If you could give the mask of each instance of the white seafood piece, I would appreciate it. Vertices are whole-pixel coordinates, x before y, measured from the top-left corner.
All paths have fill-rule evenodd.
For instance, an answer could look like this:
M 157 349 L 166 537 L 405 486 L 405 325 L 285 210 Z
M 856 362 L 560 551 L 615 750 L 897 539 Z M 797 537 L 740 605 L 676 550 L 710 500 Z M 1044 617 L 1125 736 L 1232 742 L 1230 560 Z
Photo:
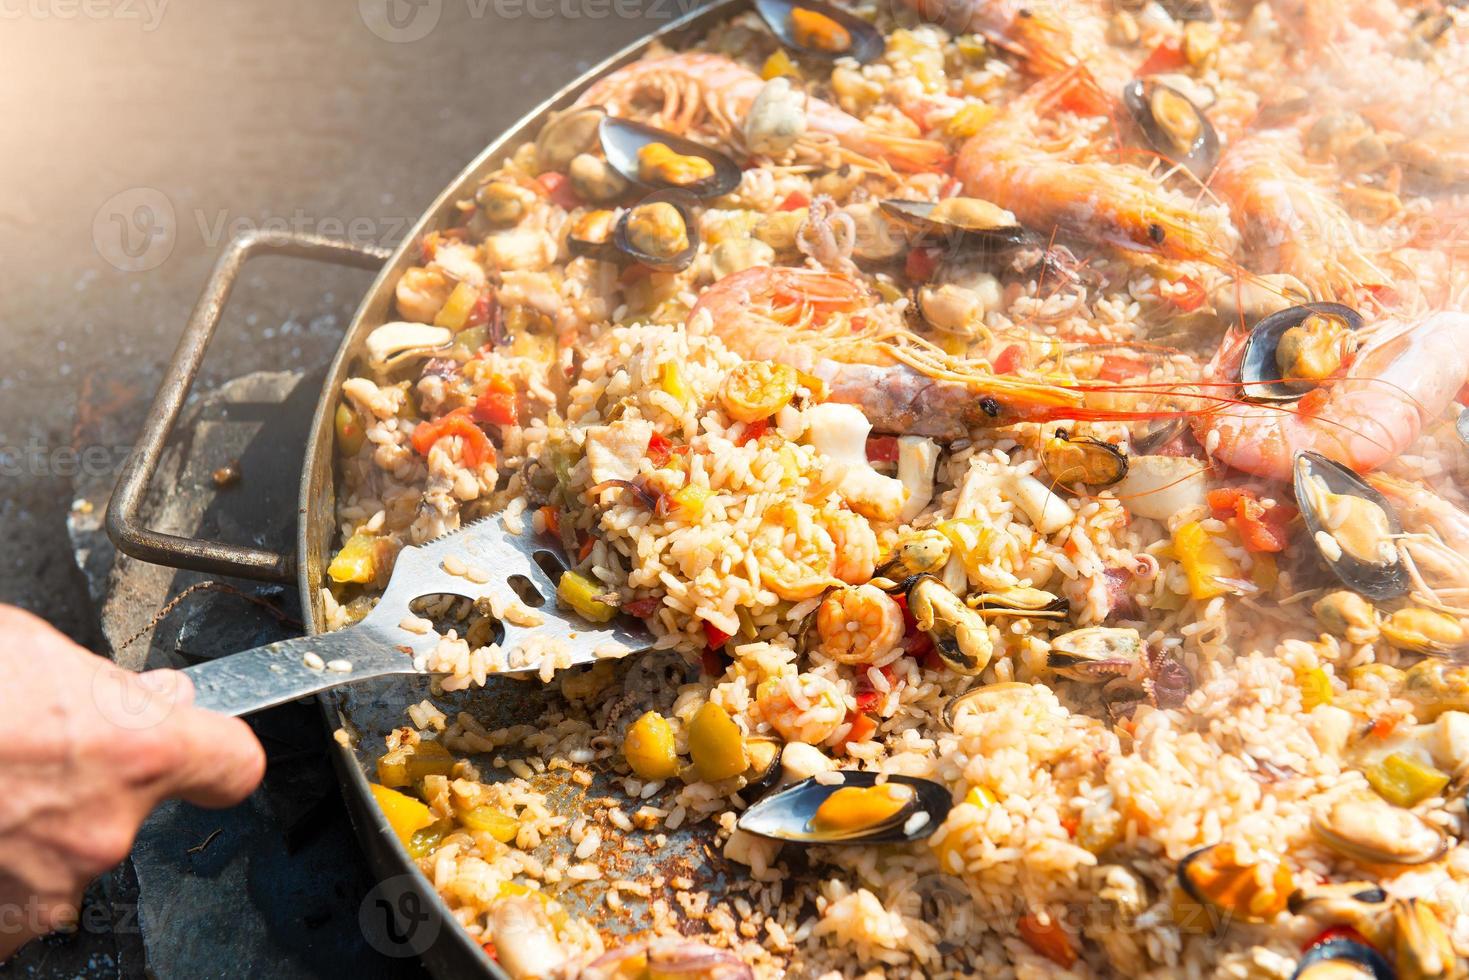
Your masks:
M 501 283 L 496 295 L 497 300 L 502 307 L 527 306 L 547 316 L 555 317 L 564 305 L 557 282 L 550 273 L 529 271 L 507 271 L 502 274 Z
M 499 963 L 514 980 L 543 980 L 558 975 L 568 956 L 556 937 L 555 931 L 541 902 L 531 896 L 510 896 L 496 901 L 491 912 L 490 927 Z
M 478 261 L 475 247 L 467 243 L 454 241 L 441 241 L 435 248 L 430 268 L 437 268 L 453 279 L 477 287 L 483 287 L 487 281 L 485 270 Z
M 654 431 L 653 423 L 645 420 L 627 419 L 587 430 L 586 453 L 593 482 L 600 483 L 609 480 L 632 480 L 638 475 L 641 462 L 645 458 L 648 445 Z
M 546 231 L 533 228 L 517 227 L 494 233 L 486 237 L 483 244 L 486 263 L 499 270 L 539 270 L 550 266 L 557 258 L 558 246 L 556 240 Z
M 884 476 L 871 467 L 866 455 L 866 440 L 872 426 L 856 406 L 837 403 L 823 403 L 807 410 L 808 440 L 811 445 L 843 469 L 838 491 L 855 512 L 870 519 L 888 522 L 897 518 L 906 501 L 908 491 L 900 480 Z
M 1001 491 L 1010 501 L 1024 512 L 1038 531 L 1047 535 L 1057 532 L 1072 522 L 1074 513 L 1068 504 L 1039 480 L 1027 475 L 1010 475 L 1008 479 L 1001 483 Z
M 365 343 L 370 365 L 375 371 L 387 371 L 412 358 L 426 356 L 449 345 L 454 334 L 446 328 L 405 321 L 393 321 L 384 324 L 373 330 L 368 336 Z
M 1173 515 L 1205 504 L 1207 491 L 1207 465 L 1200 460 L 1188 457 L 1156 456 L 1135 456 L 1130 458 L 1127 475 L 1110 489 L 1129 511 L 1136 516 L 1165 522 Z
M 918 436 L 903 436 L 898 439 L 898 478 L 908 492 L 908 497 L 899 513 L 899 520 L 906 523 L 917 517 L 932 500 L 934 485 L 934 475 L 939 453 L 939 446 L 933 440 Z
M 747 146 L 753 153 L 776 157 L 792 146 L 806 132 L 806 117 L 803 95 L 794 88 L 788 77 L 780 76 L 767 81 L 752 103 L 743 124 L 743 133 Z
M 351 402 L 354 409 L 362 416 L 385 420 L 396 417 L 406 397 L 405 391 L 397 387 L 380 387 L 368 378 L 355 377 L 343 382 L 343 393 Z

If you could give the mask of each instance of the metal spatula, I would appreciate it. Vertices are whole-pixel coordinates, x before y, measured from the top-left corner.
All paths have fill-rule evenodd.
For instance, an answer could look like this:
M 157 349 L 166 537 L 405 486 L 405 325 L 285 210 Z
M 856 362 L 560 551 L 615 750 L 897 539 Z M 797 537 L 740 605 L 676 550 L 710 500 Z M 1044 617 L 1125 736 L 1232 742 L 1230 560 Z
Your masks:
M 545 622 L 532 628 L 501 622 L 503 648 L 511 649 L 531 635 L 564 641 L 574 664 L 592 663 L 597 649 L 615 641 L 635 653 L 651 648 L 653 637 L 643 626 L 624 617 L 606 624 L 590 623 L 556 606 L 556 587 L 564 562 L 545 539 L 507 533 L 500 517 L 492 515 L 421 546 L 404 548 L 398 555 L 388 586 L 374 609 L 356 625 L 332 633 L 289 639 L 186 668 L 196 688 L 196 706 L 230 715 L 244 715 L 334 687 L 385 675 L 421 673 L 414 667 L 414 656 L 430 651 L 440 639 L 436 633 L 419 634 L 401 626 L 412 614 L 409 603 L 425 595 L 450 594 L 478 599 L 494 595 L 517 596 L 536 609 Z M 465 567 L 483 583 L 446 571 L 445 564 Z

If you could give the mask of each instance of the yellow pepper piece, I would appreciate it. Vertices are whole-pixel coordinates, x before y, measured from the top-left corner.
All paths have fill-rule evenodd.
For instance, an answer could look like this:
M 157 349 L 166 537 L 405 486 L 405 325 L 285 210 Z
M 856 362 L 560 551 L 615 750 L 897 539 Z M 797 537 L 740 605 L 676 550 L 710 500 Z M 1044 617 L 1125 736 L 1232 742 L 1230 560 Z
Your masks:
M 1370 785 L 1388 802 L 1405 808 L 1414 806 L 1423 800 L 1439 795 L 1448 784 L 1451 778 L 1448 774 L 1401 753 L 1393 753 L 1377 764 L 1367 768 L 1364 773 Z
M 1299 672 L 1297 680 L 1302 692 L 1302 702 L 1304 709 L 1308 711 L 1319 705 L 1330 705 L 1334 696 L 1329 676 L 1324 669 L 1318 667 Z
M 1196 600 L 1204 600 L 1229 593 L 1230 587 L 1222 579 L 1238 578 L 1240 573 L 1238 566 L 1199 522 L 1190 522 L 1178 528 L 1173 535 L 1173 547 L 1178 560 L 1182 564 L 1189 584 L 1190 596 Z
M 996 111 L 992 106 L 970 103 L 961 108 L 945 125 L 945 133 L 948 137 L 956 139 L 965 139 L 975 135 L 996 115 Z
M 689 724 L 688 747 L 695 771 L 701 780 L 715 782 L 730 778 L 744 772 L 749 765 L 742 732 L 726 710 L 709 701 L 701 707 Z
M 997 803 L 997 799 L 991 791 L 981 786 L 975 786 L 966 794 L 964 802 L 975 806 L 980 809 L 985 809 Z
M 783 49 L 778 49 L 765 60 L 761 70 L 761 77 L 766 80 L 782 76 L 799 79 L 801 75 L 799 69 Z
M 328 567 L 328 576 L 335 582 L 342 584 L 367 584 L 373 582 L 376 576 L 375 547 L 375 537 L 363 534 L 354 534 L 343 546 Z
M 661 365 L 659 369 L 659 385 L 662 390 L 683 404 L 687 404 L 691 396 L 691 392 L 682 378 L 677 363 L 670 361 Z
M 488 805 L 480 805 L 459 813 L 459 823 L 469 831 L 487 833 L 501 843 L 509 844 L 515 840 L 518 834 L 519 824 L 515 817 L 509 815 L 500 810 Z
M 408 849 L 411 856 L 415 858 L 422 858 L 433 852 L 441 843 L 446 832 L 452 828 L 443 821 L 439 821 L 413 833 L 408 844 Z
M 671 494 L 671 498 L 680 516 L 689 521 L 698 521 L 703 515 L 707 501 L 712 494 L 709 490 L 701 486 L 690 484 Z
M 455 287 L 447 300 L 434 319 L 434 325 L 456 331 L 462 330 L 479 298 L 477 290 L 467 282 L 460 282 Z
M 355 456 L 365 444 L 365 432 L 357 415 L 349 405 L 343 402 L 338 404 L 334 417 L 334 425 L 337 449 L 340 456 L 347 457 Z
M 617 608 L 597 598 L 606 592 L 606 587 L 599 582 L 573 571 L 567 571 L 562 575 L 558 584 L 558 598 L 561 603 L 586 619 L 600 623 L 609 622 L 617 613 Z
M 406 795 L 378 784 L 369 784 L 374 799 L 384 814 L 391 828 L 405 847 L 409 846 L 415 833 L 435 823 L 434 816 L 425 804 Z
M 623 744 L 623 753 L 634 773 L 646 780 L 666 780 L 677 774 L 679 767 L 672 727 L 666 719 L 656 712 L 649 711 L 637 719 L 629 728 Z
M 1250 574 L 1251 581 L 1260 588 L 1262 592 L 1268 592 L 1272 590 L 1278 581 L 1278 567 L 1273 555 L 1266 553 L 1256 553 L 1252 556 L 1254 561 Z
M 439 742 L 426 740 L 413 747 L 404 747 L 386 754 L 379 759 L 377 765 L 378 782 L 387 787 L 403 787 L 415 785 L 429 775 L 448 776 L 456 761 L 451 753 Z

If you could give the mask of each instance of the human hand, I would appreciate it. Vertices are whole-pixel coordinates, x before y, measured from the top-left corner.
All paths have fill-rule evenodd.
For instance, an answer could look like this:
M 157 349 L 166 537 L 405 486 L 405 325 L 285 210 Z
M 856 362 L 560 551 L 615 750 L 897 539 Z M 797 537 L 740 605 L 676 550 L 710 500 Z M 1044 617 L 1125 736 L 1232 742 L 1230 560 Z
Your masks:
M 204 807 L 231 807 L 246 798 L 264 777 L 265 757 L 259 742 L 243 722 L 192 707 L 193 687 L 186 675 L 169 669 L 134 675 L 86 651 L 36 617 L 12 607 L 0 606 L 0 789 L 0 962 L 30 939 L 76 920 L 81 894 L 90 881 L 126 858 L 142 820 L 162 801 L 175 796 Z

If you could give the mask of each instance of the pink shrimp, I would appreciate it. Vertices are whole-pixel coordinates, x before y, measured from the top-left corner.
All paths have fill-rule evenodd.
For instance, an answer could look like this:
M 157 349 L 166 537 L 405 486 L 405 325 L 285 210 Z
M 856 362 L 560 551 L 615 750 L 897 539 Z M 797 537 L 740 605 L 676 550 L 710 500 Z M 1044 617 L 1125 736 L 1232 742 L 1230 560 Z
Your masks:
M 1246 137 L 1228 149 L 1215 172 L 1211 187 L 1228 205 L 1255 263 L 1252 267 L 1263 273 L 1286 273 L 1296 276 L 1320 297 L 1351 303 L 1362 290 L 1387 285 L 1387 278 L 1369 258 L 1359 227 L 1347 214 L 1323 178 L 1318 179 L 1302 154 L 1298 135 L 1288 131 L 1273 130 Z
M 1004 376 L 985 377 L 979 384 L 940 370 L 930 374 L 900 359 L 894 346 L 855 337 L 849 322 L 829 323 L 830 315 L 857 313 L 871 306 L 871 298 L 862 285 L 843 275 L 786 267 L 755 267 L 726 277 L 704 290 L 688 319 L 692 326 L 701 316 L 726 345 L 748 359 L 780 361 L 826 383 L 829 400 L 859 406 L 878 432 L 921 435 L 947 440 L 959 439 L 997 403 L 992 392 L 1004 392 L 1018 404 L 1034 389 L 1050 407 L 1075 402 L 1076 396 L 1065 389 Z
M 652 90 L 665 100 L 659 121 L 675 120 L 684 126 L 690 125 L 701 107 L 726 123 L 744 118 L 765 83 L 755 72 L 721 55 L 690 52 L 639 60 L 601 79 L 585 92 L 579 101 L 582 105 L 601 104 L 614 114 L 627 113 L 639 95 Z M 804 108 L 809 129 L 832 136 L 849 151 L 885 161 L 896 169 L 909 172 L 933 172 L 945 170 L 950 156 L 942 143 L 882 132 L 820 99 L 808 98 Z
M 1290 479 L 1294 456 L 1303 449 L 1320 453 L 1360 473 L 1371 471 L 1399 455 L 1416 439 L 1425 426 L 1444 412 L 1469 377 L 1469 314 L 1439 311 L 1413 324 L 1386 322 L 1371 328 L 1372 338 L 1354 359 L 1346 374 L 1293 406 L 1246 402 L 1219 404 L 1194 416 L 1195 434 L 1208 452 L 1238 470 L 1282 481 Z M 1241 332 L 1223 347 L 1210 364 L 1209 376 L 1220 384 L 1233 383 L 1247 336 Z
M 1150 252 L 1174 259 L 1199 259 L 1222 264 L 1236 237 L 1226 221 L 1167 190 L 1158 178 L 1139 167 L 1122 163 L 1074 160 L 1040 149 L 1035 132 L 1039 109 L 1061 95 L 1077 78 L 1060 77 L 1040 84 L 1005 109 L 960 149 L 954 172 L 969 194 L 989 200 L 1015 213 L 1025 225 L 1044 235 L 1056 230 L 1083 240 L 1101 240 L 1126 249 Z

